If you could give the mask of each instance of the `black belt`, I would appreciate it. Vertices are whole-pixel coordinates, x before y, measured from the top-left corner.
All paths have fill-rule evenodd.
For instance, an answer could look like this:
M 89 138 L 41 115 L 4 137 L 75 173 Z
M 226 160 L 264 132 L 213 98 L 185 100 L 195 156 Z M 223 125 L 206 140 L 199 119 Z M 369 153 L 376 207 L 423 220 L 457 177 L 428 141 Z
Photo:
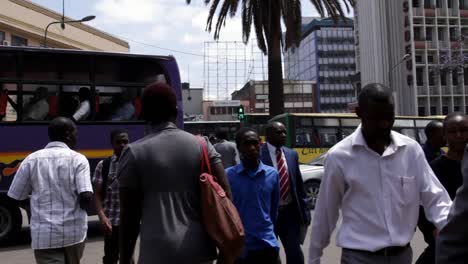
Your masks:
M 409 242 L 407 245 L 403 246 L 393 246 L 384 248 L 373 252 L 371 251 L 362 250 L 345 248 L 347 250 L 362 253 L 370 255 L 387 256 L 396 256 L 400 254 L 410 246 Z

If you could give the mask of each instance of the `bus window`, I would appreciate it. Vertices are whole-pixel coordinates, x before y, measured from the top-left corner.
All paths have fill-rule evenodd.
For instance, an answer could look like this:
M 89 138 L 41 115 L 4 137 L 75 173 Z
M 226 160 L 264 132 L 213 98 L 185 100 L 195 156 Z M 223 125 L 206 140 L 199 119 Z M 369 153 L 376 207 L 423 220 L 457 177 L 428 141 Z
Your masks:
M 3 83 L 5 84 L 0 84 L 0 120 L 8 122 L 17 121 L 18 117 L 17 111 L 18 107 L 17 105 L 18 99 L 17 92 L 17 88 L 16 84 Z
M 51 80 L 55 81 L 59 79 L 59 72 L 58 61 L 58 56 L 50 54 L 44 53 L 41 54 L 37 53 L 28 53 L 24 55 L 23 75 L 23 79 L 35 81 L 33 80 L 51 81 Z
M 316 148 L 320 146 L 320 138 L 316 132 L 313 128 L 297 128 L 296 131 L 295 141 L 295 145 L 292 147 L 299 148 Z
M 73 81 L 90 81 L 90 58 L 87 56 L 80 56 L 76 54 L 65 54 L 60 57 L 61 63 L 61 67 L 60 71 L 62 80 Z
M 295 148 L 301 148 L 305 147 L 310 148 L 327 148 L 332 146 L 338 142 L 338 128 L 296 128 Z
M 318 119 L 314 119 L 314 125 L 317 126 L 328 126 L 326 127 L 333 126 L 337 127 L 339 126 L 339 122 L 338 119 L 334 118 L 316 118 Z
M 17 69 L 16 62 L 16 58 L 11 54 L 0 54 L 0 77 L 3 78 L 16 78 L 17 76 L 16 67 Z
M 396 119 L 394 123 L 394 126 L 392 127 L 414 127 L 414 120 L 412 119 Z
M 60 108 L 60 115 L 67 117 L 72 118 L 77 121 L 83 121 L 87 120 L 92 119 L 92 109 L 93 111 L 92 102 L 94 101 L 92 98 L 91 90 L 89 86 L 69 85 L 64 85 L 60 94 L 59 102 Z
M 334 146 L 338 141 L 338 129 L 336 128 L 317 128 L 319 136 L 321 142 L 320 147 L 324 148 L 328 148 Z
M 58 85 L 51 85 L 23 84 L 23 114 L 22 119 L 25 121 L 42 121 L 46 120 L 51 119 L 57 115 L 57 96 L 59 89 Z
M 341 137 L 342 135 L 342 139 L 343 139 L 352 134 L 356 129 L 357 128 L 342 128 L 341 130 L 342 132 Z
M 142 88 L 132 87 L 110 87 L 98 86 L 96 88 L 96 92 L 99 103 L 97 107 L 96 120 L 126 121 L 138 119 L 136 118 L 140 115 L 137 112 L 137 108 L 139 108 L 139 102 L 137 102 L 138 97 L 137 94 Z
M 415 140 L 417 140 L 416 133 L 415 129 L 411 128 L 404 128 L 402 129 L 401 129 L 400 133 L 409 137 Z
M 425 129 L 423 128 L 418 128 L 417 131 L 418 131 L 419 141 L 420 144 L 426 144 L 424 143 L 428 140 L 427 139 L 425 132 Z
M 356 128 L 360 125 L 361 121 L 360 119 L 342 118 L 341 121 L 341 126 L 344 127 L 352 127 Z

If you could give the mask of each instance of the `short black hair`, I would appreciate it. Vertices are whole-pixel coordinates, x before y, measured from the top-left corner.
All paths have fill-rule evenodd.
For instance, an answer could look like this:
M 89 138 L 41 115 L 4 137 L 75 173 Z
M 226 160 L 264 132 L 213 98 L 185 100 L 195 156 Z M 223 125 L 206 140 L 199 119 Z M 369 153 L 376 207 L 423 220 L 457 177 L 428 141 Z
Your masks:
M 217 131 L 216 133 L 216 137 L 219 139 L 226 140 L 228 139 L 228 133 L 225 131 Z
M 461 117 L 465 118 L 467 117 L 464 113 L 460 112 L 453 112 L 449 114 L 448 114 L 443 121 L 443 129 L 445 130 L 449 121 L 453 118 L 460 116 Z
M 273 121 L 268 123 L 267 124 L 265 127 L 265 132 L 267 136 L 271 133 L 275 131 L 272 130 L 274 130 L 274 126 L 277 124 L 285 125 L 281 122 L 277 121 Z
M 72 120 L 68 118 L 59 116 L 61 117 L 57 117 L 50 121 L 48 128 L 48 134 L 50 141 L 58 141 L 65 142 L 66 140 L 66 136 L 71 132 L 76 129 L 76 127 Z
M 371 83 L 364 86 L 361 91 L 358 98 L 358 104 L 360 108 L 366 108 L 370 102 L 376 103 L 389 104 L 394 104 L 394 101 L 391 89 L 384 85 L 379 83 Z
M 177 116 L 177 101 L 176 96 L 173 89 L 167 84 L 162 82 L 155 82 L 144 88 L 142 99 L 142 114 L 144 118 L 147 122 L 160 123 L 169 121 L 173 121 Z
M 125 134 L 129 135 L 128 134 L 127 130 L 126 130 L 122 128 L 118 128 L 113 130 L 110 132 L 110 139 L 111 143 L 112 143 L 115 137 L 121 134 Z
M 238 148 L 239 148 L 241 141 L 242 136 L 248 132 L 253 132 L 257 134 L 258 135 L 257 131 L 254 129 L 250 127 L 243 127 L 237 131 L 235 137 L 236 144 Z
M 427 124 L 424 130 L 425 134 L 427 138 L 431 138 L 434 134 L 435 131 L 443 126 L 443 124 L 442 122 L 437 120 L 434 120 Z
M 79 96 L 81 96 L 86 99 L 89 100 L 91 99 L 91 92 L 89 88 L 87 87 L 81 87 L 78 92 Z

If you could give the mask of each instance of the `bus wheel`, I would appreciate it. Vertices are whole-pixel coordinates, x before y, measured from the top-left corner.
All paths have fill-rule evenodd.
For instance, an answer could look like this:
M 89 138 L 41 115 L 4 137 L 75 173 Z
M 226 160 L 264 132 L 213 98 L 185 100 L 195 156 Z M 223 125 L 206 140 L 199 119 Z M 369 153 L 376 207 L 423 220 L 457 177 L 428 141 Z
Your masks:
M 319 191 L 320 185 L 320 181 L 316 180 L 308 180 L 310 181 L 306 181 L 304 184 L 305 189 L 308 200 L 308 206 L 310 210 L 316 209 L 315 208 L 316 202 L 318 198 Z
M 0 242 L 3 242 L 14 237 L 20 232 L 22 224 L 22 217 L 21 213 L 20 208 L 11 204 L 2 202 L 0 200 Z

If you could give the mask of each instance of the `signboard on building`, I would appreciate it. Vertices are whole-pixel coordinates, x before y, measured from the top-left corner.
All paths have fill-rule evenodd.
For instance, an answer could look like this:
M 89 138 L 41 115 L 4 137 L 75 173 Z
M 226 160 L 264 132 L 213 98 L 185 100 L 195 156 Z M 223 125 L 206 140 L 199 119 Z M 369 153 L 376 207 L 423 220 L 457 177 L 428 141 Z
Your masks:
M 240 100 L 220 100 L 218 101 L 213 101 L 212 106 L 219 107 L 233 107 L 240 106 Z

